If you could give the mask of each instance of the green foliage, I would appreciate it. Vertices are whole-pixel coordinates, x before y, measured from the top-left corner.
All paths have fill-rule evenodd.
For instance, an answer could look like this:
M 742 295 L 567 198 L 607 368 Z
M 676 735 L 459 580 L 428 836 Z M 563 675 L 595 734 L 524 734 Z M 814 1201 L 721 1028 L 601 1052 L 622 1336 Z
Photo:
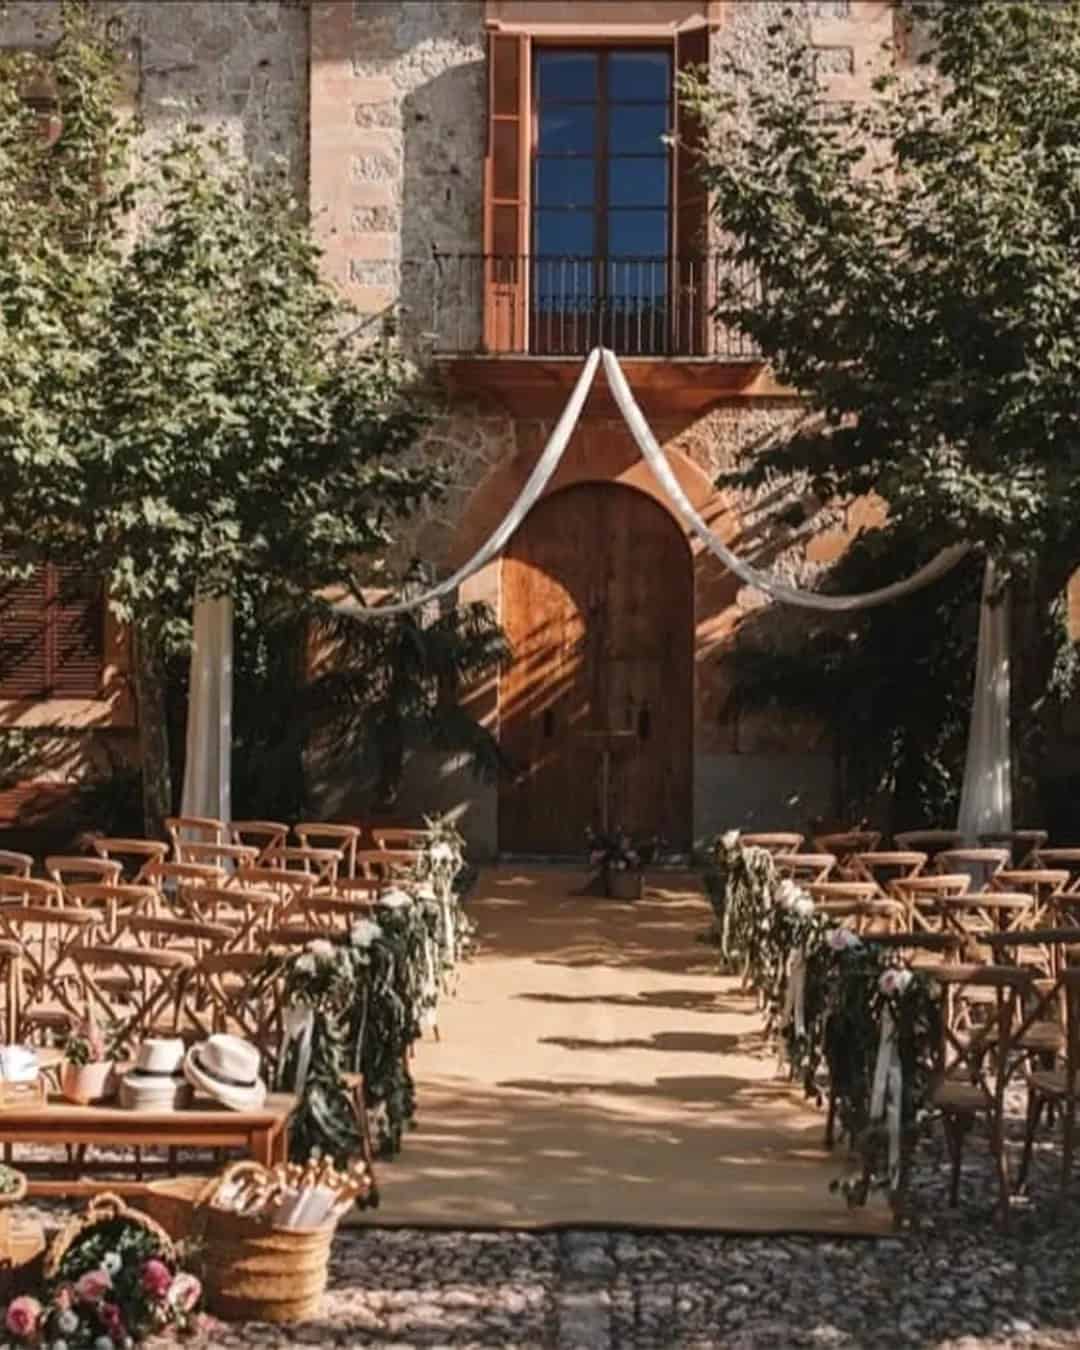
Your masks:
M 444 608 L 428 621 L 423 614 L 409 613 L 388 621 L 366 621 L 339 614 L 327 614 L 320 625 L 333 656 L 305 696 L 313 724 L 332 734 L 333 743 L 348 753 L 373 752 L 378 765 L 376 807 L 390 810 L 398 796 L 407 750 L 422 748 L 465 754 L 480 777 L 492 780 L 506 765 L 496 738 L 459 702 L 460 687 L 499 670 L 510 658 L 509 644 L 489 605 L 477 602 Z
M 1073 1 L 979 0 L 972 4 L 910 5 L 930 54 L 915 70 L 896 67 L 877 79 L 874 98 L 865 104 L 819 103 L 815 53 L 787 23 L 772 29 L 763 69 L 746 67 L 731 53 L 714 89 L 687 86 L 711 133 L 701 166 L 721 227 L 720 248 L 729 261 L 760 276 L 761 294 L 749 295 L 735 283 L 721 289 L 722 315 L 759 344 L 783 382 L 803 392 L 814 415 L 800 434 L 760 455 L 741 478 L 755 484 L 778 474 L 805 474 L 822 500 L 875 490 L 887 501 L 891 517 L 930 549 L 965 538 L 983 546 L 1019 573 L 1038 563 L 1060 583 L 1080 553 L 1080 346 L 1074 329 L 1080 282 L 1075 263 L 1080 235 L 1080 10 Z
M 241 594 L 251 603 L 306 604 L 312 592 L 335 584 L 357 590 L 365 560 L 391 544 L 394 523 L 443 487 L 440 470 L 401 459 L 424 420 L 424 402 L 409 370 L 393 347 L 361 343 L 355 313 L 321 276 L 319 247 L 284 170 L 256 170 L 192 123 L 161 149 L 146 143 L 137 122 L 119 119 L 121 57 L 93 8 L 69 4 L 50 66 L 62 124 L 50 141 L 27 133 L 35 123 L 22 98 L 32 69 L 19 57 L 0 65 L 0 491 L 4 499 L 0 549 L 12 576 L 41 561 L 68 562 L 105 581 L 111 609 L 135 627 L 136 674 L 148 814 L 159 817 L 170 805 L 164 727 L 164 665 L 168 652 L 189 642 L 191 607 L 197 595 Z

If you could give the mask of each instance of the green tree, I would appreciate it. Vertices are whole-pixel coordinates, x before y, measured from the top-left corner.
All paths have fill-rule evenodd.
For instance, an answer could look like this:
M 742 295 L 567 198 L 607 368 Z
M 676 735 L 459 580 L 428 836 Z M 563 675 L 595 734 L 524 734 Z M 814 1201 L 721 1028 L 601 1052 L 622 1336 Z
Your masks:
M 1080 554 L 1080 342 L 1077 338 L 1080 225 L 1080 9 L 1074 1 L 977 0 L 965 5 L 906 4 L 920 55 L 915 63 L 892 62 L 865 104 L 822 103 L 813 49 L 800 38 L 795 16 L 771 30 L 764 74 L 730 56 L 712 86 L 692 80 L 690 92 L 706 132 L 700 168 L 713 199 L 721 252 L 732 276 L 749 268 L 760 278 L 760 290 L 750 295 L 734 282 L 720 286 L 719 311 L 756 341 L 781 380 L 804 394 L 810 416 L 797 435 L 762 452 L 740 476 L 747 485 L 779 475 L 804 475 L 822 501 L 874 491 L 886 500 L 893 523 L 928 552 L 967 538 L 996 558 L 1013 583 L 1019 670 L 1016 725 L 1044 695 L 1054 657 L 1052 610 Z
M 354 313 L 320 276 L 318 247 L 284 170 L 257 172 L 194 124 L 186 126 L 164 150 L 149 148 L 135 122 L 120 117 L 116 55 L 85 9 L 69 5 L 53 65 L 61 130 L 51 138 L 27 135 L 38 123 L 24 101 L 26 65 L 10 67 L 0 89 L 0 308 L 0 548 L 14 570 L 53 560 L 103 579 L 111 607 L 133 634 L 147 826 L 154 830 L 172 805 L 164 688 L 167 656 L 188 640 L 191 608 L 197 595 L 242 594 L 251 605 L 301 603 L 321 587 L 358 584 L 365 558 L 391 544 L 393 523 L 442 486 L 440 470 L 403 464 L 400 452 L 412 442 L 423 419 L 423 404 L 404 364 L 387 345 L 366 341 Z

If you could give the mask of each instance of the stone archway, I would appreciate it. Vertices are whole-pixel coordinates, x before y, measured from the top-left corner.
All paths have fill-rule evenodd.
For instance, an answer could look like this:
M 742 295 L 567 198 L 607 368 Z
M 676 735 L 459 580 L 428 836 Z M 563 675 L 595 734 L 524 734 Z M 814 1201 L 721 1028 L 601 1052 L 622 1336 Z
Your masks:
M 500 741 L 518 770 L 499 790 L 499 847 L 507 853 L 580 854 L 586 825 L 602 825 L 606 786 L 608 823 L 661 834 L 675 847 L 689 844 L 692 816 L 694 585 L 691 552 L 683 532 L 671 515 L 649 495 L 614 482 L 585 482 L 548 494 L 530 513 L 505 552 L 501 566 L 501 618 L 516 653 L 499 689 Z M 603 751 L 610 752 L 607 774 L 603 769 Z

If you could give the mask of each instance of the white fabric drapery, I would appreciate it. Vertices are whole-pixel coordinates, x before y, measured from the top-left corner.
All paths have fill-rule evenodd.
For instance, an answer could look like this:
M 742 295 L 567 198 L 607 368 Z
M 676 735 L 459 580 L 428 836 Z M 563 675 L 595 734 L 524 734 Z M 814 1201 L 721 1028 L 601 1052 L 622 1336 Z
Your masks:
M 821 611 L 852 612 L 880 605 L 913 593 L 940 578 L 971 552 L 969 544 L 952 545 L 904 580 L 862 595 L 824 595 L 792 586 L 738 558 L 706 524 L 687 497 L 634 398 L 614 352 L 596 347 L 587 357 L 571 395 L 541 455 L 503 521 L 477 552 L 449 577 L 423 593 L 387 605 L 365 606 L 352 599 L 333 604 L 335 612 L 359 619 L 383 619 L 415 610 L 452 592 L 502 551 L 554 476 L 579 419 L 601 360 L 613 395 L 643 458 L 675 509 L 708 550 L 745 583 L 784 603 Z M 195 606 L 183 813 L 229 819 L 232 688 L 232 605 L 229 599 L 200 599 Z M 989 562 L 981 612 L 976 677 L 960 819 L 965 835 L 1011 829 L 1007 609 L 1004 599 L 992 606 L 994 574 Z
M 227 821 L 231 818 L 231 765 L 233 654 L 233 603 L 230 597 L 198 598 L 193 615 L 193 638 L 186 733 L 186 748 L 182 803 L 182 815 L 207 817 Z
M 975 676 L 967 750 L 957 828 L 968 845 L 976 844 L 981 833 L 1006 833 L 1012 828 L 1010 702 L 1009 602 L 1007 589 L 1001 586 L 994 562 L 988 558 L 984 573 Z

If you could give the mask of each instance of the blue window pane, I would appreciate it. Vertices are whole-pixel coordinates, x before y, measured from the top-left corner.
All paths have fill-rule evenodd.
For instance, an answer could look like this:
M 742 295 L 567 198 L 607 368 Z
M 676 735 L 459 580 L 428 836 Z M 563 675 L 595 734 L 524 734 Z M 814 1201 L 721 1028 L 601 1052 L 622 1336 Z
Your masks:
M 539 257 L 564 256 L 591 257 L 595 252 L 595 215 L 590 212 L 578 212 L 538 210 L 534 217 L 534 252 Z
M 550 260 L 538 259 L 532 265 L 531 292 L 534 309 L 570 311 L 593 305 L 599 292 L 599 269 L 593 260 L 567 258 Z
M 611 159 L 608 165 L 608 198 L 612 207 L 666 207 L 668 200 L 669 172 L 667 158 Z
M 627 303 L 639 302 L 643 305 L 650 304 L 665 298 L 667 293 L 669 264 L 667 258 L 616 259 L 609 260 L 606 265 L 607 293 L 611 298 Z
M 623 51 L 612 53 L 609 60 L 608 75 L 608 93 L 611 100 L 651 101 L 664 102 L 669 98 L 671 79 L 669 54 L 665 52 L 647 51 Z
M 666 254 L 668 246 L 668 215 L 666 211 L 612 210 L 608 216 L 609 255 L 614 258 L 662 257 Z
M 595 201 L 595 163 L 593 159 L 542 158 L 537 161 L 536 203 L 541 207 L 591 207 Z
M 553 105 L 542 110 L 539 119 L 539 151 L 544 154 L 593 154 L 595 147 L 596 112 L 594 107 L 573 105 Z
M 597 95 L 598 60 L 596 53 L 564 52 L 549 52 L 539 53 L 537 61 L 538 92 L 540 100 L 594 100 Z
M 669 111 L 667 104 L 648 105 L 619 104 L 609 108 L 609 153 L 614 154 L 668 154 L 668 148 L 661 138 L 671 130 Z

